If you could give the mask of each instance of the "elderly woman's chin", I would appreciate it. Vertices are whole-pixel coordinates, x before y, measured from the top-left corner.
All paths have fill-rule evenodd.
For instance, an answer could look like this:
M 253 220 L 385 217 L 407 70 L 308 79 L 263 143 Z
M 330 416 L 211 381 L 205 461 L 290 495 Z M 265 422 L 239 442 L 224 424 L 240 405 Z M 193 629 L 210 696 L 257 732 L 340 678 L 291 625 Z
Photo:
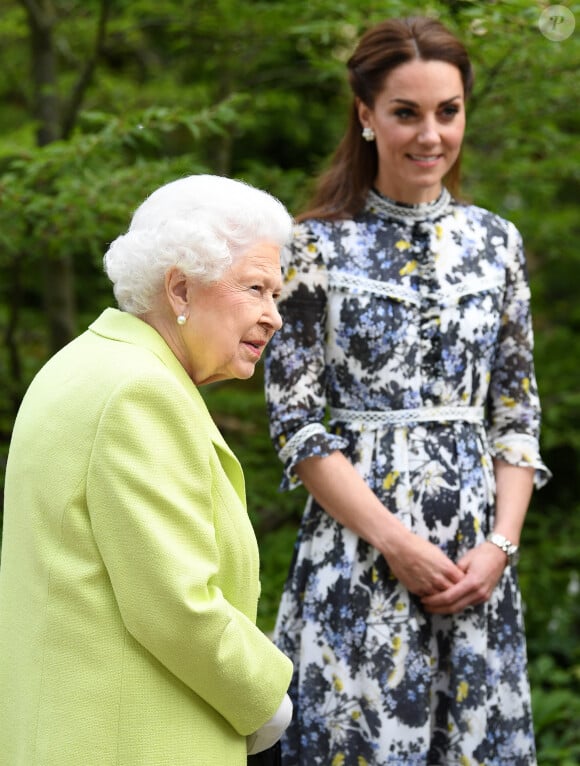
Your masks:
M 249 363 L 238 365 L 237 374 L 234 376 L 238 379 L 243 380 L 251 378 L 255 374 L 257 362 L 251 362 Z
M 197 385 L 204 385 L 215 382 L 235 379 L 242 380 L 250 379 L 255 373 L 259 358 L 252 360 L 243 357 L 249 355 L 242 349 L 240 356 L 227 365 L 211 374 L 195 381 Z

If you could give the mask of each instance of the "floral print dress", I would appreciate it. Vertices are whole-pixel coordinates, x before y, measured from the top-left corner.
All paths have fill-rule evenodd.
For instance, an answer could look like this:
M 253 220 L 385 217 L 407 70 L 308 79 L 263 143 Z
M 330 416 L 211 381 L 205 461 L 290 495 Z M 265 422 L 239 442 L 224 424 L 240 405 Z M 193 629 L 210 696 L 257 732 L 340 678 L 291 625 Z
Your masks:
M 494 458 L 534 468 L 537 487 L 549 477 L 538 451 L 539 405 L 533 366 L 529 292 L 521 240 L 514 225 L 483 209 L 458 204 L 445 189 L 435 203 L 401 206 L 371 191 L 364 210 L 353 219 L 335 222 L 312 220 L 298 224 L 285 266 L 285 287 L 280 309 L 285 324 L 271 343 L 266 361 L 266 388 L 272 437 L 284 466 L 283 489 L 299 484 L 293 467 L 305 458 L 342 450 L 388 509 L 416 533 L 436 544 L 454 561 L 483 541 L 494 525 Z M 303 516 L 275 630 L 275 642 L 296 664 L 290 692 L 295 706 L 294 719 L 283 740 L 284 766 L 534 766 L 535 757 L 521 600 L 515 568 L 507 567 L 490 601 L 452 616 L 431 615 L 392 575 L 380 552 L 338 523 L 310 497 Z

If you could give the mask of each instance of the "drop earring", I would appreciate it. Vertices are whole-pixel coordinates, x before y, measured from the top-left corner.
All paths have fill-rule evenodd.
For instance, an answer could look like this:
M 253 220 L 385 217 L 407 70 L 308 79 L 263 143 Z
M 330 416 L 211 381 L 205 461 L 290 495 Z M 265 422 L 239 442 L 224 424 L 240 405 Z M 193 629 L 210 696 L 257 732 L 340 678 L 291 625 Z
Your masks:
M 376 136 L 374 131 L 370 126 L 369 128 L 368 126 L 363 128 L 362 132 L 362 136 L 365 141 L 370 142 L 374 141 Z
M 178 325 L 182 326 L 186 324 L 187 318 L 184 314 L 181 314 L 177 316 L 176 320 Z

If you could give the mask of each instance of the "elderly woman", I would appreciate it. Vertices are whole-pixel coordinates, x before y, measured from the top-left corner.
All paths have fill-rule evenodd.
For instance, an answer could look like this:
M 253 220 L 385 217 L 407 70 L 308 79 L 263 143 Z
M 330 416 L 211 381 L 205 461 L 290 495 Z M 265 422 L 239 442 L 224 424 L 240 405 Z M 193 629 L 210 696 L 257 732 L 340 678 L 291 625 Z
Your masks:
M 259 578 L 258 546 L 247 514 L 243 472 L 205 408 L 198 386 L 217 380 L 251 377 L 268 341 L 282 324 L 275 304 L 281 288 L 279 252 L 291 233 L 291 219 L 282 205 L 270 195 L 237 181 L 213 176 L 191 176 L 160 187 L 137 209 L 128 232 L 112 244 L 104 259 L 120 310 L 108 308 L 84 333 L 51 359 L 37 375 L 24 398 L 15 426 L 7 465 L 4 532 L 0 593 L 0 749 L 2 764 L 21 766 L 243 766 L 249 753 L 265 749 L 279 737 L 292 715 L 287 693 L 292 664 L 255 625 Z

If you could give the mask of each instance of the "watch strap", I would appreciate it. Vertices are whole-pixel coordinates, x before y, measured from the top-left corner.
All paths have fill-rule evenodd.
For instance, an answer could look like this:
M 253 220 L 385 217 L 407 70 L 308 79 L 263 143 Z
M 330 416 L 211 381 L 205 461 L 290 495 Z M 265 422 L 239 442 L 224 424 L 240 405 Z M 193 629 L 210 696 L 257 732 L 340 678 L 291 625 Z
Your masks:
M 488 542 L 492 543 L 501 549 L 506 554 L 510 565 L 515 565 L 519 559 L 519 547 L 513 543 L 506 537 L 498 533 L 490 533 L 486 539 Z

